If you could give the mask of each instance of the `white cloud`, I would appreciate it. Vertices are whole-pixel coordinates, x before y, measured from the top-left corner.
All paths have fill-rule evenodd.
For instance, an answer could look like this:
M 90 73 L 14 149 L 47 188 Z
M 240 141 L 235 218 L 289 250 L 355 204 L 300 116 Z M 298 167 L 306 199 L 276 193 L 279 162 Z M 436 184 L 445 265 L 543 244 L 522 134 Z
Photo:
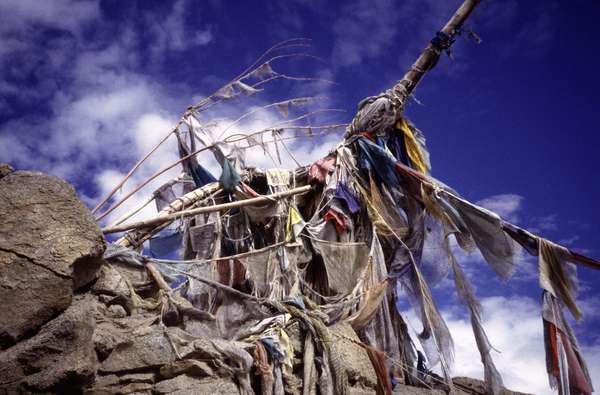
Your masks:
M 488 197 L 477 202 L 476 204 L 494 212 L 504 219 L 508 221 L 517 223 L 519 219 L 518 212 L 521 208 L 523 197 L 515 194 L 501 194 Z
M 482 303 L 484 311 L 484 327 L 492 344 L 500 353 L 493 353 L 494 360 L 507 388 L 523 392 L 538 394 L 551 394 L 545 370 L 545 359 L 543 345 L 543 335 L 539 304 L 528 298 L 518 297 L 493 297 L 483 299 Z M 447 323 L 455 341 L 457 363 L 453 371 L 454 375 L 463 375 L 472 377 L 483 378 L 483 370 L 472 332 L 470 323 L 464 320 L 448 317 Z
M 75 32 L 79 30 L 83 23 L 95 19 L 99 17 L 99 5 L 97 0 L 85 1 L 61 0 L 55 0 L 51 2 L 42 2 L 34 0 L 3 0 L 0 4 L 0 14 L 5 16 L 0 18 L 3 22 L 0 31 L 4 32 L 8 31 L 25 30 L 30 28 L 32 24 L 40 24 L 54 28 L 67 30 L 71 32 Z

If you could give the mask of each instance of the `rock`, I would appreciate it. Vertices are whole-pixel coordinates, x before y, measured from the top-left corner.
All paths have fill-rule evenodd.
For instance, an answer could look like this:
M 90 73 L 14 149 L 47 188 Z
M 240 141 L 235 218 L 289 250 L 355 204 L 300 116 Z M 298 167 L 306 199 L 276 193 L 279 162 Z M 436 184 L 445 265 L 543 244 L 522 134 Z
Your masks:
M 127 313 L 124 308 L 120 305 L 115 304 L 108 307 L 108 310 L 114 317 L 119 318 L 123 318 L 127 316 Z
M 94 302 L 93 298 L 87 296 L 78 299 L 62 314 L 42 327 L 36 335 L 0 353 L 0 394 L 4 391 L 9 393 L 20 392 L 53 392 L 68 393 L 92 382 L 95 375 L 97 362 L 92 339 L 95 323 L 93 316 Z
M 92 287 L 92 292 L 99 294 L 106 294 L 114 296 L 119 295 L 129 296 L 130 292 L 125 280 L 116 268 L 111 265 L 103 265 L 98 272 L 98 278 Z
M 484 381 L 476 379 L 464 377 L 457 377 L 452 379 L 455 385 L 457 395 L 470 394 L 479 394 L 484 395 L 486 394 Z M 501 393 L 503 395 L 529 395 L 524 393 L 512 391 L 507 389 L 503 389 Z
M 120 344 L 125 343 L 131 340 L 139 329 L 147 326 L 157 318 L 152 314 L 137 314 L 133 316 L 129 316 L 122 318 L 115 318 L 101 314 L 97 319 L 97 326 L 94 335 L 94 346 L 101 361 L 105 360 L 112 351 L 115 348 Z
M 134 374 L 130 374 L 123 376 L 120 377 L 120 383 L 149 383 L 151 384 L 155 382 L 155 375 L 152 373 L 138 373 Z
M 102 234 L 90 213 L 77 197 L 72 187 L 58 178 L 40 173 L 16 171 L 0 178 L 0 266 L 0 298 L 3 302 L 3 311 L 0 315 L 0 349 L 4 349 L 36 333 L 40 327 L 68 307 L 74 291 L 94 280 L 105 247 Z
M 397 384 L 394 388 L 392 394 L 397 395 L 444 395 L 447 393 L 439 389 L 432 389 L 410 386 L 402 384 Z M 358 393 L 355 394 L 358 395 Z
M 11 173 L 14 172 L 14 168 L 11 168 L 13 167 L 9 165 L 4 163 L 0 163 L 0 178 L 2 178 Z
M 239 390 L 236 384 L 230 379 L 199 379 L 185 375 L 180 375 L 172 379 L 162 381 L 156 384 L 154 390 L 160 394 L 185 395 L 200 395 L 209 394 L 213 395 L 228 394 L 238 394 Z
M 150 373 L 139 373 L 137 374 L 131 374 L 123 376 L 114 375 L 100 376 L 97 379 L 93 387 L 85 390 L 84 394 L 93 394 L 97 395 L 102 394 L 122 394 L 145 393 L 151 393 L 152 388 L 155 381 L 154 374 Z
M 332 355 L 341 361 L 346 370 L 349 385 L 352 386 L 372 389 L 376 388 L 377 382 L 377 376 L 366 351 L 359 345 L 346 339 L 351 339 L 359 342 L 360 340 L 350 325 L 342 322 L 334 325 L 329 328 L 331 334 L 334 340 L 331 345 Z
M 186 374 L 198 378 L 214 376 L 213 370 L 207 363 L 200 361 L 189 359 L 187 360 L 181 360 L 173 362 L 163 366 L 160 370 L 161 377 L 168 379 L 175 377 L 182 374 Z
M 132 334 L 130 339 L 126 342 L 118 345 L 110 354 L 106 360 L 102 363 L 100 370 L 105 373 L 110 373 L 146 370 L 160 367 L 176 359 L 172 347 L 168 339 L 165 335 L 165 330 L 156 325 L 147 329 L 142 333 Z

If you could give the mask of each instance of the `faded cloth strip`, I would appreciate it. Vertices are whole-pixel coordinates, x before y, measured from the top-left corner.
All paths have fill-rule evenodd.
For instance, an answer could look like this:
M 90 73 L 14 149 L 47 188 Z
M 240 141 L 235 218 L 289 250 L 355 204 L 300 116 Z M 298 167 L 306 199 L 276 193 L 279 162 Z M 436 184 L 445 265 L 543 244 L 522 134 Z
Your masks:
M 539 269 L 540 273 L 539 278 L 540 287 L 559 299 L 566 305 L 577 320 L 580 320 L 583 315 L 576 304 L 574 294 L 577 288 L 576 279 L 576 269 L 575 265 L 565 260 L 568 255 L 568 251 L 562 247 L 544 239 L 540 238 L 538 243 L 539 247 Z
M 154 194 L 157 211 L 160 212 L 172 202 L 176 199 L 176 197 L 171 185 L 170 186 L 168 183 L 163 185 L 154 192 Z
M 550 379 L 551 388 L 559 388 L 559 395 L 583 394 L 588 395 L 594 391 L 586 364 L 582 356 L 578 343 L 570 326 L 564 316 L 561 305 L 556 298 L 547 291 L 543 292 L 542 314 L 544 325 L 544 335 L 547 371 Z
M 277 253 L 275 249 L 268 249 L 268 250 L 253 254 L 240 259 L 246 269 L 249 278 L 252 282 L 255 294 L 259 297 L 265 297 L 269 295 L 271 288 L 271 284 L 274 278 L 278 263 L 277 257 Z
M 494 395 L 500 395 L 503 391 L 503 380 L 494 363 L 491 355 L 492 347 L 482 324 L 482 308 L 479 302 L 476 298 L 473 288 L 465 274 L 453 255 L 447 237 L 444 242 L 444 246 L 450 259 L 454 275 L 455 287 L 460 300 L 464 304 L 469 308 L 472 328 L 484 368 L 484 377 L 487 393 Z
M 363 243 L 342 243 L 325 241 L 311 238 L 315 248 L 322 257 L 325 265 L 327 277 L 330 289 L 338 294 L 345 295 L 350 294 L 358 281 L 368 261 L 368 247 Z
M 356 214 L 360 209 L 360 204 L 352 191 L 342 182 L 338 182 L 337 187 L 335 194 L 335 198 L 345 202 L 345 204 L 351 214 Z
M 459 214 L 472 236 L 474 241 L 484 258 L 496 273 L 500 277 L 505 280 L 511 277 L 515 269 L 516 260 L 515 255 L 517 246 L 515 242 L 502 230 L 502 220 L 494 213 L 490 211 L 449 194 L 445 194 L 449 201 Z
M 286 241 L 296 240 L 306 225 L 306 224 L 301 215 L 295 206 L 291 205 L 290 204 L 288 216 L 286 224 Z
M 269 169 L 265 171 L 266 176 L 268 185 L 272 187 L 287 187 L 290 185 L 291 171 L 277 168 L 272 168 L 274 169 Z
M 206 259 L 212 256 L 212 250 L 215 233 L 215 223 L 213 222 L 195 226 L 189 228 L 189 235 L 192 249 L 196 254 L 196 259 Z
M 255 205 L 242 207 L 242 209 L 249 217 L 252 223 L 258 224 L 265 223 L 273 217 L 277 215 L 279 210 L 279 206 L 277 202 L 269 202 L 263 205 Z M 262 196 L 249 186 L 242 182 L 239 187 L 235 189 L 236 199 L 241 200 Z
M 336 156 L 328 156 L 318 160 L 312 164 L 309 168 L 308 173 L 308 177 L 309 181 L 316 181 L 320 183 L 325 183 L 326 180 L 329 173 L 334 166 L 336 162 Z
M 381 351 L 367 345 L 364 345 L 365 350 L 366 350 L 370 360 L 376 373 L 378 382 L 376 390 L 377 395 L 392 395 L 392 386 L 390 378 L 386 368 L 385 358 L 385 354 Z
M 423 173 L 429 173 L 428 161 L 422 151 L 421 146 L 415 137 L 411 129 L 405 119 L 403 117 L 397 122 L 396 127 L 404 133 L 405 141 L 405 146 L 410 160 L 414 168 L 419 171 Z
M 370 221 L 375 227 L 377 234 L 384 236 L 392 236 L 395 234 L 400 237 L 406 236 L 408 232 L 408 228 L 405 223 L 399 215 L 394 216 L 390 216 L 387 210 L 384 206 L 380 194 L 371 177 L 370 181 L 371 195 L 368 192 L 357 183 L 363 201 L 367 207 L 367 211 Z M 382 211 L 385 212 L 386 216 L 382 213 Z
M 347 320 L 355 330 L 360 330 L 372 321 L 373 318 L 379 310 L 386 294 L 388 282 L 387 279 L 367 290 L 367 291 L 362 305 L 356 313 Z
M 273 391 L 273 371 L 270 364 L 269 364 L 267 352 L 261 341 L 254 342 L 255 347 L 253 355 L 254 361 L 254 365 L 256 369 L 255 374 L 260 376 L 261 395 L 271 395 Z

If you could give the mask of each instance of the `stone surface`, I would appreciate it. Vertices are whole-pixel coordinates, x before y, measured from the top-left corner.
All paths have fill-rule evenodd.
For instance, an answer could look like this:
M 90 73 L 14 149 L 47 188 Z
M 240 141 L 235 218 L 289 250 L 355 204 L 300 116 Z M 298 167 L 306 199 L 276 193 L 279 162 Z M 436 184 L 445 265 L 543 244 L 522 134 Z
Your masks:
M 346 339 L 351 339 L 358 342 L 360 341 L 356 334 L 350 325 L 346 323 L 339 323 L 329 328 L 334 340 L 331 345 L 332 353 L 335 357 L 340 359 L 346 369 L 349 385 L 364 388 L 375 388 L 377 384 L 377 376 L 366 351 L 359 345 Z
M 183 374 L 199 378 L 213 376 L 214 374 L 213 370 L 206 362 L 189 359 L 187 360 L 181 360 L 173 362 L 163 366 L 160 370 L 160 375 L 165 379 L 169 379 L 177 376 Z
M 164 330 L 158 326 L 153 326 L 144 331 L 133 334 L 128 341 L 117 346 L 102 364 L 100 370 L 105 373 L 111 373 L 131 371 L 137 371 L 147 369 L 157 368 L 174 360 L 175 358 L 172 347 L 164 333 Z
M 72 187 L 58 178 L 40 173 L 16 171 L 0 178 L 0 266 L 0 298 L 3 302 L 3 311 L 0 315 L 0 349 L 5 349 L 21 339 L 30 337 L 44 324 L 69 306 L 74 290 L 87 284 L 94 279 L 104 250 L 104 241 L 100 230 L 89 212 L 77 197 Z
M 112 315 L 113 316 L 117 318 L 123 318 L 127 316 L 127 313 L 124 308 L 120 305 L 115 304 L 108 307 L 108 310 Z
M 94 300 L 87 296 L 77 300 L 62 314 L 42 327 L 36 335 L 0 353 L 0 392 L 14 393 L 20 391 L 25 393 L 34 392 L 46 392 L 67 393 L 72 390 L 79 388 L 93 381 L 96 371 L 97 362 L 92 339 L 95 322 L 93 316 Z
M 456 387 L 456 393 L 460 395 L 467 394 L 479 394 L 484 395 L 486 394 L 485 387 L 485 383 L 481 380 L 471 378 L 463 377 L 457 377 L 452 379 Z M 512 391 L 508 389 L 503 389 L 501 393 L 503 395 L 529 395 L 524 393 Z
M 213 395 L 222 394 L 239 394 L 239 390 L 236 384 L 230 379 L 199 379 L 185 375 L 180 375 L 175 378 L 159 382 L 155 386 L 155 391 L 160 394 L 187 395 L 202 395 L 209 394 Z
M 394 388 L 392 393 L 395 395 L 444 395 L 447 393 L 439 389 L 432 389 L 417 387 L 409 386 L 401 384 L 397 384 Z
M 10 165 L 4 163 L 0 163 L 0 178 L 2 178 L 7 175 L 15 171 L 14 170 Z

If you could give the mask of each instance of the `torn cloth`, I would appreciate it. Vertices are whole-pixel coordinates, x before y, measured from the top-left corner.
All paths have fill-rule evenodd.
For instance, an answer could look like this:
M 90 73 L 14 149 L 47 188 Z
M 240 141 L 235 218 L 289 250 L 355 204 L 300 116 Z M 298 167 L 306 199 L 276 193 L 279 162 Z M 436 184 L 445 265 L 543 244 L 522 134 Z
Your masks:
M 309 167 L 308 174 L 308 179 L 311 181 L 316 181 L 320 183 L 325 183 L 326 180 L 329 173 L 334 166 L 336 161 L 336 157 L 331 155 L 324 158 L 320 159 L 315 162 Z
M 352 214 L 356 214 L 360 209 L 360 204 L 355 195 L 343 182 L 338 182 L 335 194 L 335 198 L 339 199 L 339 200 L 344 202 L 348 210 Z
M 311 239 L 315 248 L 322 257 L 325 265 L 329 286 L 336 294 L 346 295 L 350 293 L 358 281 L 368 261 L 368 255 L 369 251 L 367 247 L 364 243 L 340 243 Z

